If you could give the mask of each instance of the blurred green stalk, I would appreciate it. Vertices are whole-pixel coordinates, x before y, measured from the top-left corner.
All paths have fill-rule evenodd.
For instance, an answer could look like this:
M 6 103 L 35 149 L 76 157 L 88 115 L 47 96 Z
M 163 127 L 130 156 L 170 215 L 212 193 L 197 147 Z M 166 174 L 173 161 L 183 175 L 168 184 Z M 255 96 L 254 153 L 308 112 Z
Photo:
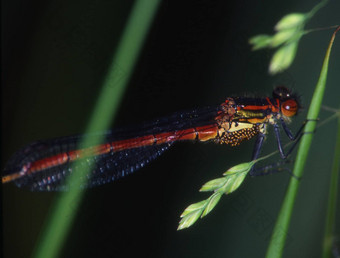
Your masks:
M 335 227 L 336 204 L 337 200 L 338 185 L 339 181 L 340 163 L 340 116 L 338 116 L 338 126 L 337 137 L 334 156 L 332 171 L 330 182 L 329 196 L 328 203 L 326 221 L 324 237 L 323 244 L 323 250 L 322 257 L 327 258 L 331 257 L 332 247 L 334 240 L 334 233 L 333 231 Z
M 158 0 L 136 0 L 129 17 L 121 39 L 105 80 L 98 100 L 90 119 L 85 133 L 105 130 L 111 123 L 115 116 L 126 86 L 128 82 L 139 54 L 160 1 Z M 75 217 L 82 198 L 82 190 L 75 187 L 62 194 L 58 197 L 54 206 L 51 210 L 45 227 L 40 236 L 37 247 L 33 256 L 45 258 L 58 257 L 71 225 Z M 82 185 L 85 181 L 87 176 L 81 176 L 88 174 L 91 168 L 91 166 L 86 169 L 82 169 L 82 171 L 74 170 L 67 183 L 74 185 Z M 80 144 L 80 148 L 89 144 L 85 141 Z M 102 140 L 98 138 L 98 144 Z M 119 73 L 117 75 L 117 69 L 119 69 Z M 91 144 L 97 144 L 92 141 Z

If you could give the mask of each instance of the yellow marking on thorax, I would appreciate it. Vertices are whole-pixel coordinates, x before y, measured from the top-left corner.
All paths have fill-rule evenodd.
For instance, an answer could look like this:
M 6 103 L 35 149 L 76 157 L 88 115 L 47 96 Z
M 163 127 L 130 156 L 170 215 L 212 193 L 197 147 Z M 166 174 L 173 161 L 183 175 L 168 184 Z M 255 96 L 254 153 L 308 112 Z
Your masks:
M 244 123 L 240 122 L 236 123 L 237 122 L 232 122 L 230 128 L 226 131 L 231 132 L 233 132 L 249 128 L 252 128 L 254 125 L 250 123 Z

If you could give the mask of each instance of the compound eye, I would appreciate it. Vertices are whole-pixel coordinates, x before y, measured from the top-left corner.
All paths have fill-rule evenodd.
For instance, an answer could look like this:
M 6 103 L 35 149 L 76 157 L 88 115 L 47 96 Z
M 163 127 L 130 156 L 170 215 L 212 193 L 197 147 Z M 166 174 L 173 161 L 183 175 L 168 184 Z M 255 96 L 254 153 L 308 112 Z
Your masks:
M 283 115 L 287 117 L 291 117 L 297 114 L 298 108 L 298 104 L 295 100 L 291 99 L 290 100 L 284 101 L 281 106 L 281 111 Z

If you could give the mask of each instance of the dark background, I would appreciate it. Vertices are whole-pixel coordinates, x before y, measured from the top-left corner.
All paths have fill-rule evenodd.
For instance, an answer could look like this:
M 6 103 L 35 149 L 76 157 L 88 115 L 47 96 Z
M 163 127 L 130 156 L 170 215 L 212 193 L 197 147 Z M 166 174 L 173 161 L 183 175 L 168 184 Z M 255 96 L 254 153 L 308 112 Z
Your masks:
M 288 173 L 247 179 L 238 191 L 223 198 L 213 212 L 189 229 L 176 232 L 179 216 L 187 205 L 205 199 L 208 195 L 197 192 L 203 183 L 219 176 L 229 167 L 249 160 L 254 141 L 249 141 L 236 148 L 211 144 L 180 143 L 144 169 L 118 182 L 87 191 L 61 253 L 62 257 L 128 257 L 137 252 L 139 257 L 263 257 L 290 178 Z M 202 1 L 163 1 L 157 13 L 122 102 L 114 126 L 131 125 L 176 111 L 210 105 L 218 105 L 228 96 L 249 93 L 256 95 L 269 95 L 275 85 L 284 84 L 301 94 L 305 109 L 292 123 L 292 128 L 296 130 L 304 119 L 332 32 L 331 30 L 315 32 L 306 36 L 301 40 L 295 62 L 287 72 L 273 77 L 268 75 L 267 69 L 272 51 L 251 52 L 247 39 L 258 34 L 272 34 L 274 25 L 285 14 L 293 12 L 307 12 L 320 1 L 238 1 Z M 2 1 L 2 78 L 1 169 L 13 153 L 24 145 L 35 140 L 81 133 L 85 128 L 101 87 L 102 81 L 134 1 L 86 1 Z M 333 121 L 317 130 L 300 188 L 287 238 L 286 257 L 320 257 L 330 173 L 337 123 Z M 31 255 L 53 202 L 59 194 L 42 192 L 30 192 L 8 184 L 2 188 L 3 250 L 5 257 L 27 257 Z M 337 38 L 332 53 L 324 105 L 339 108 L 339 38 Z M 331 1 L 308 23 L 308 29 L 339 24 L 340 1 Z M 277 148 L 271 134 L 266 143 L 264 154 Z M 116 63 L 117 76 L 124 76 L 124 70 Z M 325 119 L 331 114 L 323 110 L 319 118 Z

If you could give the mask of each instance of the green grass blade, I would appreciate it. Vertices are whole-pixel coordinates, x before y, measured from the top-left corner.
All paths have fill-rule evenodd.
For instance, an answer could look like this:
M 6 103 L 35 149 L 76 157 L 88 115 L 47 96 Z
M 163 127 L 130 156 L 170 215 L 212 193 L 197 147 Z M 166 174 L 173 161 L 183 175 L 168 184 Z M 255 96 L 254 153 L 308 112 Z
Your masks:
M 313 135 L 312 133 L 303 135 L 297 154 L 293 172 L 296 177 L 291 178 L 286 195 L 273 231 L 269 246 L 267 252 L 266 257 L 270 258 L 277 257 L 282 257 L 284 247 L 290 221 L 299 185 L 299 181 L 295 178 L 301 178 L 302 176 L 308 153 L 311 145 Z M 320 75 L 313 96 L 307 116 L 307 119 L 317 119 L 321 107 L 322 99 L 324 94 L 326 83 L 329 59 L 336 32 L 340 29 L 339 26 L 334 33 L 329 44 L 324 60 Z M 314 132 L 316 126 L 316 122 L 308 122 L 305 128 L 305 132 Z
M 132 72 L 145 38 L 147 34 L 157 8 L 159 1 L 139 0 L 134 4 L 120 42 L 108 73 L 103 85 L 102 91 L 99 97 L 95 108 L 91 116 L 86 132 L 91 132 L 99 130 L 105 130 L 114 118 L 126 85 Z M 35 249 L 34 257 L 57 257 L 61 249 L 67 235 L 70 224 L 71 225 L 82 198 L 82 191 L 75 188 L 59 196 L 54 206 L 51 210 L 48 222 L 40 237 L 39 246 Z M 79 174 L 83 175 L 88 173 L 91 168 L 87 168 L 87 171 L 74 171 L 69 180 L 69 183 L 77 185 L 82 183 Z M 124 77 L 116 79 L 117 71 L 117 64 L 124 73 Z M 86 145 L 88 143 L 82 142 L 79 147 Z
M 335 221 L 336 207 L 338 187 L 340 168 L 340 117 L 338 117 L 338 127 L 337 136 L 334 157 L 331 176 L 330 180 L 330 184 L 328 204 L 325 229 L 323 244 L 323 250 L 322 257 L 325 258 L 331 257 L 332 247 L 334 239 L 333 231 L 335 226 Z

